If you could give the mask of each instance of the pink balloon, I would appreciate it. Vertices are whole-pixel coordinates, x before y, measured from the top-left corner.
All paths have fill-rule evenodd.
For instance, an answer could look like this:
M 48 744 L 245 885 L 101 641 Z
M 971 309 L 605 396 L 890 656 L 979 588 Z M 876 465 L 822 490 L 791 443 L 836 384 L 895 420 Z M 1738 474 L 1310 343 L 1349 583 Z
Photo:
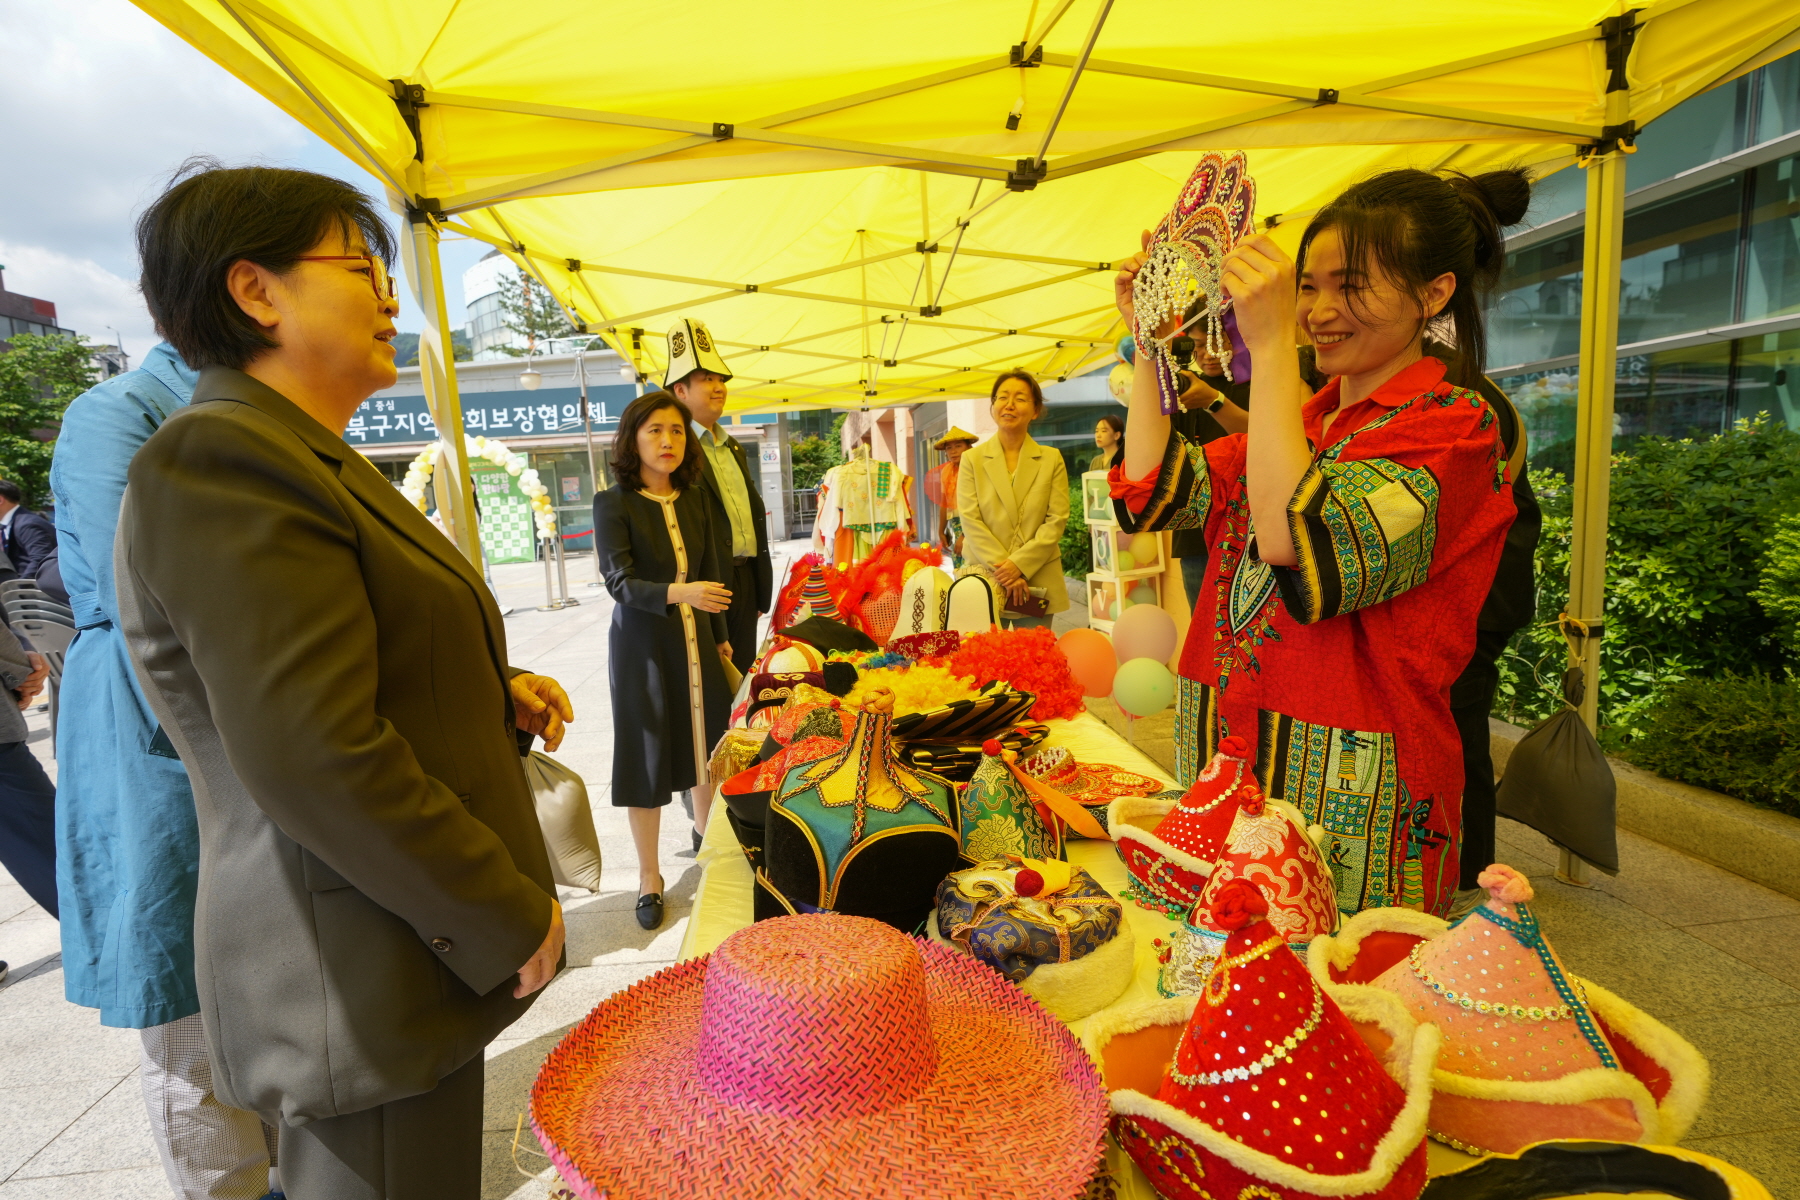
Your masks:
M 1068 661 L 1072 675 L 1082 687 L 1085 695 L 1097 697 L 1110 695 L 1117 665 L 1112 646 L 1104 634 L 1090 628 L 1077 628 L 1065 633 L 1057 642 Z
M 1177 629 L 1174 619 L 1169 613 L 1152 603 L 1135 603 L 1123 610 L 1113 628 L 1113 644 L 1117 662 L 1122 663 L 1139 658 L 1148 658 L 1160 663 L 1167 663 L 1177 648 Z

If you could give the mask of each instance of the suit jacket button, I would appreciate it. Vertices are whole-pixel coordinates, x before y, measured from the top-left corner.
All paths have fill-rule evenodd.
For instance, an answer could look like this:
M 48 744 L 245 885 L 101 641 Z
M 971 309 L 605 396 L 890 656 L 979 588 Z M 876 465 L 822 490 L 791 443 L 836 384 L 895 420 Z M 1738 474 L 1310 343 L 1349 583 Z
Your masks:
M 431 940 L 430 945 L 433 950 L 439 953 L 449 953 L 453 948 L 453 943 L 450 939 L 439 937 Z

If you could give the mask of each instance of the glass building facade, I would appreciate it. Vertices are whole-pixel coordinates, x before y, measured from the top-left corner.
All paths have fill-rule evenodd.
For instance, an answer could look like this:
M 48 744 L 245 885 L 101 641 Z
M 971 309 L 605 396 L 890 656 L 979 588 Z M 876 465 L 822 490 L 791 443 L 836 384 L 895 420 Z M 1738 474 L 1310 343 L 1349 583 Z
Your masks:
M 1789 56 L 1685 103 L 1648 127 L 1628 163 L 1616 392 L 1615 449 L 1625 449 L 1640 435 L 1705 436 L 1729 428 L 1734 420 L 1764 411 L 1800 430 L 1800 398 L 1789 381 L 1800 361 L 1800 56 Z M 1515 399 L 1527 421 L 1534 465 L 1571 469 L 1582 291 L 1584 174 L 1569 167 L 1541 183 L 1533 200 L 1533 227 L 1510 239 L 1505 275 L 1489 313 L 1489 374 Z

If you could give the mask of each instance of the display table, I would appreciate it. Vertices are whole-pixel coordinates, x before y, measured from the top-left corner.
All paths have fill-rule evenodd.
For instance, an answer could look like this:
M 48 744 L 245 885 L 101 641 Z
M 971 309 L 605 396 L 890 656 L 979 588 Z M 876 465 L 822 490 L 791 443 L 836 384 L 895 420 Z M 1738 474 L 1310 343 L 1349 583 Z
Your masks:
M 681 959 L 710 953 L 730 934 L 752 922 L 753 874 L 722 811 L 723 800 L 718 800 L 698 857 L 703 872 L 680 950 Z M 1072 719 L 1047 721 L 1050 733 L 1045 745 L 1065 747 L 1079 762 L 1113 765 L 1176 785 L 1169 775 L 1102 721 L 1085 712 Z M 1122 906 L 1137 941 L 1134 978 L 1115 1004 L 1132 1005 L 1160 998 L 1156 985 L 1159 969 L 1157 939 L 1167 942 L 1179 927 L 1179 923 L 1126 900 Z M 1072 839 L 1067 844 L 1067 861 L 1085 869 L 1108 891 L 1119 896 L 1130 878 L 1111 843 Z M 1107 1158 L 1120 1200 L 1158 1200 L 1157 1195 L 1129 1158 L 1108 1137 Z M 1468 1165 L 1475 1159 L 1433 1142 L 1429 1147 L 1431 1173 L 1438 1174 Z M 1084 1034 L 1089 1017 L 1068 1025 L 1077 1040 Z

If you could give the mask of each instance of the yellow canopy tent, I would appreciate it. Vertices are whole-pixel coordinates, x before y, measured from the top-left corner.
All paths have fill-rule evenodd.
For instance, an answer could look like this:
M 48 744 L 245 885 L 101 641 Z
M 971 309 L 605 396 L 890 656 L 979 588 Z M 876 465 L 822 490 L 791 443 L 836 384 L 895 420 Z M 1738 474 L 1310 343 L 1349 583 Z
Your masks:
M 1291 227 L 1353 179 L 1389 166 L 1590 165 L 1572 610 L 1596 628 L 1601 607 L 1624 171 L 1620 159 L 1645 124 L 1696 93 L 1800 46 L 1800 11 L 1791 0 L 1654 0 L 1639 7 L 1579 0 L 1394 0 L 1374 7 L 1294 0 L 1276 8 L 1078 0 L 891 0 L 879 6 L 815 0 L 750 5 L 700 0 L 668 5 L 502 0 L 137 0 L 147 11 L 373 173 L 412 223 L 405 266 L 429 327 L 421 345 L 428 397 L 467 493 L 453 365 L 442 354 L 444 315 L 436 242 L 445 227 L 495 243 L 544 282 L 578 324 L 656 373 L 662 332 L 678 313 L 707 317 L 736 371 L 733 408 L 904 403 L 981 390 L 984 371 L 1018 362 L 1065 377 L 1102 358 L 1115 334 L 1110 266 L 1166 208 L 1200 148 L 1247 149 L 1265 224 Z M 450 490 L 450 524 L 466 553 L 477 554 L 465 496 Z M 1584 663 L 1595 679 L 1598 639 L 1588 639 Z

